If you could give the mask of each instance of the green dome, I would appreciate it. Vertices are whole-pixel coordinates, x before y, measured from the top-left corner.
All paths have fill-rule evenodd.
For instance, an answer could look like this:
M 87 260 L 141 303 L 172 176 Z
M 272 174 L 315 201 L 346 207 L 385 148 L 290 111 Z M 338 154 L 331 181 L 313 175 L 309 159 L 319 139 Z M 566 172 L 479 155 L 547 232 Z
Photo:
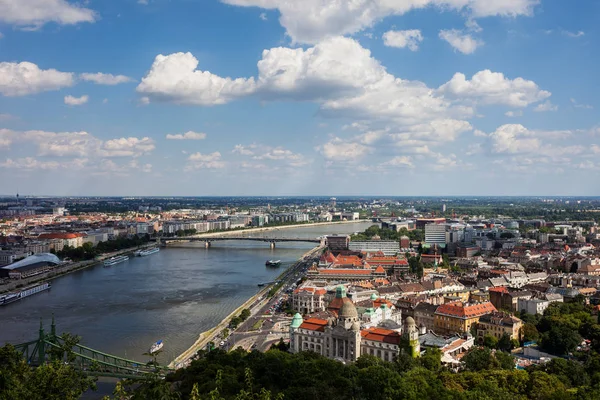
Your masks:
M 336 288 L 336 298 L 342 298 L 346 297 L 346 288 L 343 286 L 341 285 Z
M 371 300 L 377 300 L 378 297 L 374 292 L 371 296 Z
M 301 315 L 298 313 L 296 313 L 293 318 L 290 326 L 292 327 L 290 328 L 299 328 L 302 323 L 303 323 L 303 319 Z

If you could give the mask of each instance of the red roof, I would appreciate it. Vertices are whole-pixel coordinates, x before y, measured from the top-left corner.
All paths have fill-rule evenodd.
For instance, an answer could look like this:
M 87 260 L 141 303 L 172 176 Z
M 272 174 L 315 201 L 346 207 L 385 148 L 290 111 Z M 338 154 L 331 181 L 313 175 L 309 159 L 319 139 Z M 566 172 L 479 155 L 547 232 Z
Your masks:
M 476 304 L 468 305 L 464 305 L 460 302 L 454 302 L 441 305 L 437 308 L 436 314 L 442 314 L 456 317 L 464 319 L 477 317 L 497 311 L 495 307 L 489 302 L 485 302 Z
M 294 293 L 306 292 L 311 293 L 315 295 L 322 295 L 326 293 L 326 290 L 321 288 L 322 289 L 319 289 L 311 287 L 302 287 L 295 290 L 294 289 Z
M 332 275 L 347 275 L 345 274 L 354 275 L 371 275 L 372 270 L 358 269 L 319 269 L 319 274 Z
M 54 233 L 43 233 L 38 236 L 38 239 L 74 239 L 76 238 L 85 236 L 85 234 L 81 233 L 73 233 L 58 232 Z
M 401 336 L 398 332 L 391 330 L 380 328 L 373 327 L 361 331 L 361 335 L 363 339 L 374 341 L 393 344 L 399 345 L 401 340 Z
M 310 318 L 306 320 L 300 325 L 300 329 L 304 329 L 323 332 L 325 327 L 327 324 L 327 320 L 320 319 L 316 318 Z
M 507 288 L 503 286 L 499 286 L 499 287 L 490 288 L 489 291 L 490 292 L 506 293 L 510 293 L 509 292 Z
M 385 271 L 382 266 L 378 266 L 375 270 L 375 273 L 385 273 Z

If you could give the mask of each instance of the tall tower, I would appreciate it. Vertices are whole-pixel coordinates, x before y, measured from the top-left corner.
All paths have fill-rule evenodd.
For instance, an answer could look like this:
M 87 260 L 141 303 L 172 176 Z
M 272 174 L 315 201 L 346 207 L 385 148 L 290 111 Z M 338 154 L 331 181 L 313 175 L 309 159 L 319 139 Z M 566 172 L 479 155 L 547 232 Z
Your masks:
M 413 358 L 416 358 L 420 356 L 420 344 L 418 339 L 419 333 L 416 326 L 415 320 L 410 316 L 406 318 L 404 325 L 403 336 L 408 342 L 410 353 Z
M 302 325 L 303 321 L 303 320 L 302 316 L 298 313 L 297 312 L 294 316 L 290 325 L 290 351 L 294 353 L 298 352 L 300 349 L 297 348 L 297 342 L 295 333 L 297 332 L 298 328 Z

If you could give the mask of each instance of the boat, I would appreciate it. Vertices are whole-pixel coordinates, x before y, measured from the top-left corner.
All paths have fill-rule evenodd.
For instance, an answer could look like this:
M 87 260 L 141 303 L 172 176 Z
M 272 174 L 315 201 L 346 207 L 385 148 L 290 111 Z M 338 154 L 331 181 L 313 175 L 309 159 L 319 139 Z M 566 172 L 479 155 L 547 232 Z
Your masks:
M 265 264 L 266 266 L 270 266 L 277 267 L 281 264 L 281 260 L 268 260 Z
M 141 254 L 142 250 L 137 250 L 134 252 L 134 256 L 141 256 Z
M 142 256 L 147 256 L 158 252 L 161 250 L 157 247 L 147 249 L 138 251 L 140 253 L 135 255 Z
M 9 304 L 16 301 L 40 292 L 50 289 L 51 287 L 50 283 L 45 282 L 40 284 L 32 285 L 16 291 L 11 292 L 6 294 L 0 295 L 0 306 Z
M 129 260 L 129 257 L 124 255 L 122 255 L 118 256 L 112 257 L 104 261 L 104 266 L 110 266 L 118 264 L 125 261 Z
M 150 348 L 149 352 L 151 355 L 156 353 L 161 350 L 164 344 L 162 340 L 159 340 L 153 344 L 152 345 Z

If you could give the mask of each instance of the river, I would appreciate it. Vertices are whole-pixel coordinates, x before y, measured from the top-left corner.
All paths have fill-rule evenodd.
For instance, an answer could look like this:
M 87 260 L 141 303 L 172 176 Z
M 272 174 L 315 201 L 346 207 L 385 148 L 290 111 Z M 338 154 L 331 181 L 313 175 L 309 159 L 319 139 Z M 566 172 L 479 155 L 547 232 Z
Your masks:
M 140 361 L 148 361 L 143 354 L 155 340 L 164 339 L 165 345 L 158 361 L 165 365 L 194 343 L 200 333 L 214 326 L 258 291 L 257 283 L 272 280 L 314 245 L 309 243 L 278 243 L 274 251 L 264 242 L 214 242 L 209 250 L 201 243 L 188 244 L 184 246 L 163 248 L 160 252 L 146 257 L 132 257 L 129 261 L 109 267 L 95 266 L 55 279 L 50 290 L 0 308 L 0 343 L 20 343 L 36 339 L 41 317 L 48 332 L 50 328 L 51 314 L 55 315 L 58 333 L 67 332 L 81 336 L 82 344 L 104 352 Z M 250 234 L 262 237 L 313 238 L 328 234 L 342 234 L 365 230 L 371 223 L 353 223 L 310 227 L 297 227 Z M 264 267 L 267 259 L 279 259 L 283 262 L 279 269 Z

